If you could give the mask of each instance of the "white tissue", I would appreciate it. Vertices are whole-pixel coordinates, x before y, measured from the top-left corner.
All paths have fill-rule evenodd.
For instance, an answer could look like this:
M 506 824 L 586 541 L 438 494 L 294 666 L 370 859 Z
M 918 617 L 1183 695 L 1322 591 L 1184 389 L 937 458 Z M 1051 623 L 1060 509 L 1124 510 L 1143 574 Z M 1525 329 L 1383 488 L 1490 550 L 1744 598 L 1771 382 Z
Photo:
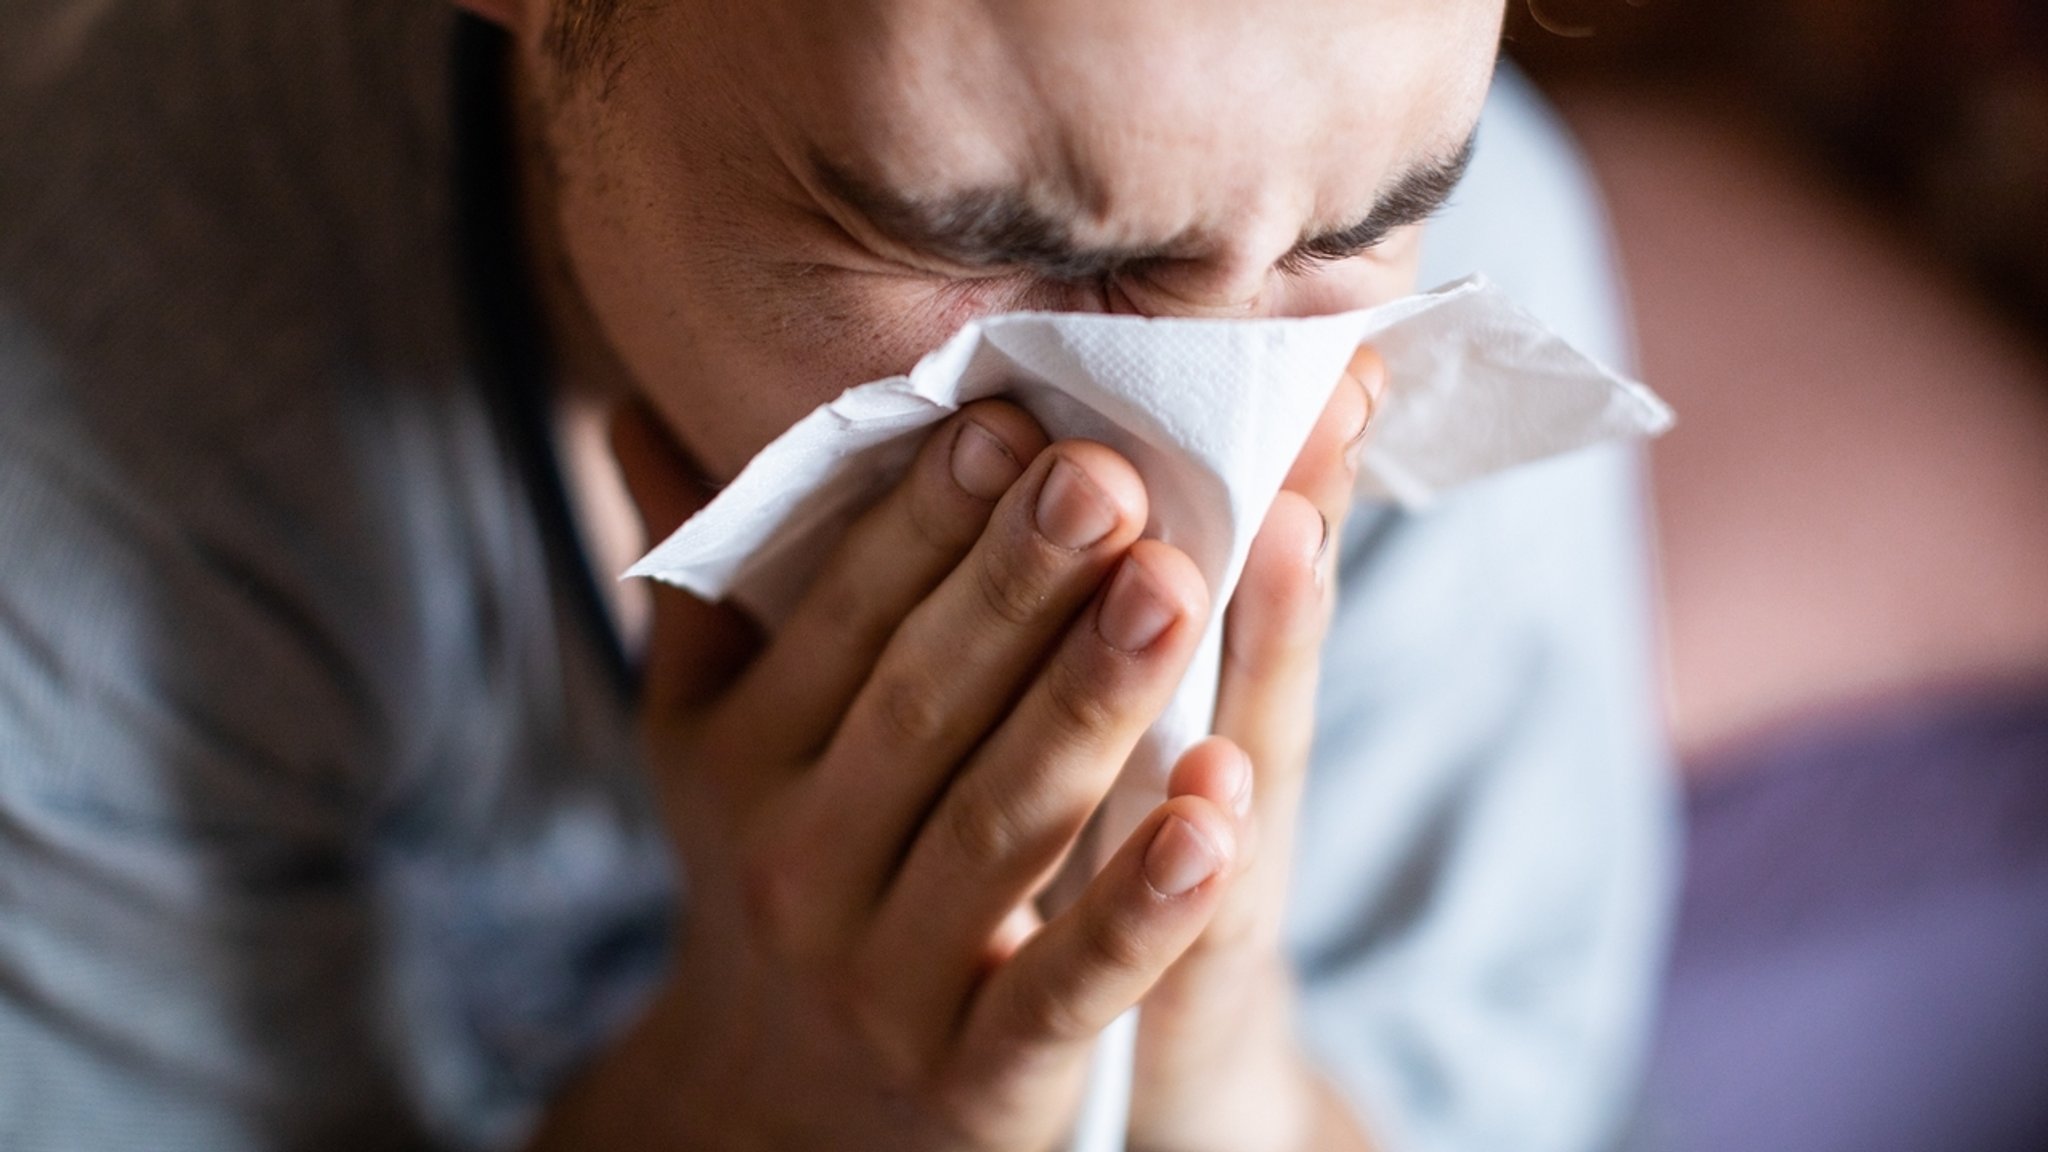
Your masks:
M 1609 440 L 1662 433 L 1673 421 L 1669 408 L 1646 388 L 1594 364 L 1479 277 L 1372 309 L 1311 319 L 1222 321 L 1072 314 L 1016 314 L 975 321 L 904 375 L 856 387 L 805 417 L 755 458 L 715 499 L 626 573 L 672 582 L 706 599 L 735 599 L 771 627 L 784 620 L 849 522 L 905 472 L 926 429 L 970 401 L 1002 394 L 1026 407 L 1054 439 L 1083 437 L 1107 443 L 1130 460 L 1146 483 L 1151 513 L 1146 533 L 1187 551 L 1209 584 L 1214 609 L 1199 650 L 1173 699 L 1132 756 L 1102 818 L 1097 842 L 1110 852 L 1159 799 L 1172 762 L 1211 730 L 1221 655 L 1221 619 L 1259 526 L 1357 347 L 1371 342 L 1387 363 L 1389 380 L 1362 463 L 1359 494 L 1419 505 L 1450 486 L 1505 468 Z M 1104 1036 L 1073 1147 L 1079 1152 L 1121 1149 L 1136 1018 L 1129 1013 Z
M 1669 408 L 1644 386 L 1616 375 L 1578 352 L 1480 277 L 1371 309 L 1317 318 L 1219 321 L 1080 314 L 1013 314 L 973 322 L 904 375 L 855 387 L 805 417 L 751 461 L 715 499 L 626 573 L 669 581 L 709 600 L 733 598 L 772 627 L 785 618 L 846 526 L 905 471 L 926 429 L 970 401 L 1003 394 L 1031 412 L 1052 437 L 1097 439 L 1127 456 L 1146 483 L 1151 509 L 1146 533 L 1181 548 L 1196 562 L 1212 592 L 1212 623 L 1180 689 L 1126 769 L 1124 811 L 1110 813 L 1109 828 L 1129 827 L 1153 801 L 1174 758 L 1209 732 L 1220 663 L 1221 618 L 1263 517 L 1357 347 L 1371 342 L 1387 363 L 1389 383 L 1363 458 L 1359 494 L 1419 505 L 1450 486 L 1508 467 L 1605 441 L 1661 433 L 1673 421 Z

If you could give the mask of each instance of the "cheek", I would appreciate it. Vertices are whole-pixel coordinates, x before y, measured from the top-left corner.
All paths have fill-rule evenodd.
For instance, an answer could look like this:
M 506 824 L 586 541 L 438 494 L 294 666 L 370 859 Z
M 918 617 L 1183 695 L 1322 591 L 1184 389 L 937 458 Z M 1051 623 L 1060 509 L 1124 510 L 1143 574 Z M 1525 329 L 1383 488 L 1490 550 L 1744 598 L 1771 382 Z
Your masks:
M 830 227 L 763 189 L 765 180 L 738 181 L 717 165 L 679 162 L 655 149 L 564 155 L 558 216 L 568 265 L 600 333 L 626 371 L 630 384 L 656 407 L 707 474 L 723 480 L 805 413 L 853 385 L 906 370 L 970 319 L 993 312 L 1048 305 L 1029 285 L 1002 280 L 962 282 L 884 272 L 861 266 Z
M 1006 309 L 1002 303 L 917 282 L 821 269 L 737 263 L 717 274 L 674 286 L 685 302 L 673 326 L 631 357 L 644 392 L 664 410 L 716 477 L 731 476 L 765 445 L 814 408 L 857 384 L 904 372 L 975 316 Z
M 579 245 L 578 272 L 599 322 L 639 390 L 658 408 L 708 473 L 721 480 L 736 474 L 748 459 L 810 410 L 857 384 L 906 371 L 972 318 L 1036 305 L 1025 287 L 1001 282 L 965 283 L 854 270 L 801 258 L 796 248 L 815 253 L 797 223 L 771 220 L 700 218 L 681 224 L 595 234 Z
M 1001 312 L 1058 307 L 1043 288 L 1020 280 L 999 279 L 964 281 L 817 265 L 762 264 L 734 271 L 731 282 L 745 281 L 750 288 L 727 297 L 732 326 L 786 361 L 813 364 L 806 373 L 821 402 L 849 386 L 906 371 L 972 320 Z

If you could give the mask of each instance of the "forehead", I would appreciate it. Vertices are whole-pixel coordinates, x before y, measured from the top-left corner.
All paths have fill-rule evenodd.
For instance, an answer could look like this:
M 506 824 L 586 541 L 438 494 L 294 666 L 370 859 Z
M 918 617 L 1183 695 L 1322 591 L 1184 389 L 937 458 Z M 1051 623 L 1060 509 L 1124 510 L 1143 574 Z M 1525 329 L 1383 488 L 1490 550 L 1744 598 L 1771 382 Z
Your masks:
M 1470 131 L 1490 76 L 1502 7 L 1498 0 L 790 0 L 772 47 L 777 72 L 788 79 L 780 115 L 795 144 L 909 196 L 938 196 L 974 187 L 1023 187 L 1040 203 L 1118 240 L 1151 227 L 1186 229 L 1266 216 L 1334 220 L 1359 209 L 1392 174 L 1419 158 L 1452 154 Z

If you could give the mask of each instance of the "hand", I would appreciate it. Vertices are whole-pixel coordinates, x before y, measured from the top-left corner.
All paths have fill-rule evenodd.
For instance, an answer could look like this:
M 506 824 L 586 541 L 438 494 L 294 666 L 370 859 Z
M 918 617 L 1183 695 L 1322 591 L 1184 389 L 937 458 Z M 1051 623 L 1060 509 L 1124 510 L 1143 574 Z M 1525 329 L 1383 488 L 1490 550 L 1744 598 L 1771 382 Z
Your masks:
M 1147 497 L 1132 467 L 1098 443 L 1051 444 L 1019 408 L 983 402 L 939 426 L 898 488 L 856 522 L 792 617 L 765 647 L 742 618 L 660 588 L 643 696 L 646 742 L 689 887 L 676 972 L 643 1024 L 557 1104 L 541 1142 L 569 1147 L 697 1149 L 1049 1149 L 1069 1134 L 1096 1033 L 1140 998 L 1210 921 L 1233 865 L 1240 820 L 1226 802 L 1184 794 L 1155 809 L 1071 907 L 1041 924 L 1032 904 L 1181 678 L 1206 615 L 1206 588 L 1188 557 L 1169 546 L 1139 539 Z M 666 534 L 702 501 L 667 438 L 645 416 L 620 422 L 615 446 L 652 538 Z
M 1143 1004 L 1132 1147 L 1147 1152 L 1297 1152 L 1367 1147 L 1346 1107 L 1301 1054 L 1294 1033 L 1291 977 L 1280 945 L 1295 822 L 1308 767 L 1320 649 L 1334 607 L 1336 540 L 1350 508 L 1359 451 L 1386 374 L 1378 356 L 1368 349 L 1357 355 L 1262 528 L 1227 616 L 1216 738 L 1195 748 L 1177 765 L 1168 792 L 1227 803 L 1244 781 L 1251 810 L 1227 893 L 1199 940 L 1174 964 Z

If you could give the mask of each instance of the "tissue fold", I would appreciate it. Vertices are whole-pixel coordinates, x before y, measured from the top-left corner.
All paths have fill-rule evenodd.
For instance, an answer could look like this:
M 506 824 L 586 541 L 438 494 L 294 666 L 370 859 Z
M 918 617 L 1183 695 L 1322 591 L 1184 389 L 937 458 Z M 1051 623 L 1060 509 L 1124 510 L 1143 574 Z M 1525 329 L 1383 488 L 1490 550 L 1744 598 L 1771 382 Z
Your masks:
M 1458 482 L 1606 440 L 1662 433 L 1672 419 L 1656 395 L 1581 355 L 1480 277 L 1372 309 L 1315 318 L 1226 321 L 1073 314 L 1013 314 L 973 322 L 904 375 L 853 388 L 804 418 L 757 456 L 715 499 L 626 573 L 669 581 L 709 600 L 733 598 L 772 628 L 786 617 L 848 524 L 904 473 L 928 428 L 968 402 L 1001 395 L 1029 410 L 1054 439 L 1088 438 L 1117 449 L 1138 469 L 1151 499 L 1147 534 L 1186 551 L 1209 583 L 1214 612 L 1189 674 L 1126 770 L 1124 815 L 1107 823 L 1128 826 L 1153 801 L 1174 758 L 1210 731 L 1221 652 L 1221 618 L 1259 526 L 1357 347 L 1370 342 L 1386 361 L 1389 379 L 1362 462 L 1359 494 L 1417 505 Z
M 1386 361 L 1389 379 L 1361 465 L 1360 494 L 1417 505 L 1453 485 L 1500 469 L 1617 438 L 1662 433 L 1672 419 L 1657 396 L 1585 358 L 1480 278 L 1373 309 L 1305 320 L 1208 321 L 1072 314 L 1017 314 L 975 321 L 904 375 L 853 388 L 804 418 L 757 456 L 720 495 L 626 573 L 673 582 L 706 599 L 734 599 L 772 628 L 785 619 L 848 525 L 906 471 L 928 428 L 968 402 L 1001 394 L 1029 410 L 1053 439 L 1093 438 L 1123 453 L 1144 479 L 1150 501 L 1147 534 L 1183 549 L 1198 565 L 1211 590 L 1213 613 L 1185 679 L 1129 761 L 1099 820 L 1097 858 L 1106 858 L 1160 798 L 1171 763 L 1212 728 L 1223 632 L 1218 626 L 1261 522 L 1357 347 L 1371 342 Z M 1073 1149 L 1100 1152 L 1121 1148 L 1136 1023 L 1128 1013 L 1105 1035 Z

